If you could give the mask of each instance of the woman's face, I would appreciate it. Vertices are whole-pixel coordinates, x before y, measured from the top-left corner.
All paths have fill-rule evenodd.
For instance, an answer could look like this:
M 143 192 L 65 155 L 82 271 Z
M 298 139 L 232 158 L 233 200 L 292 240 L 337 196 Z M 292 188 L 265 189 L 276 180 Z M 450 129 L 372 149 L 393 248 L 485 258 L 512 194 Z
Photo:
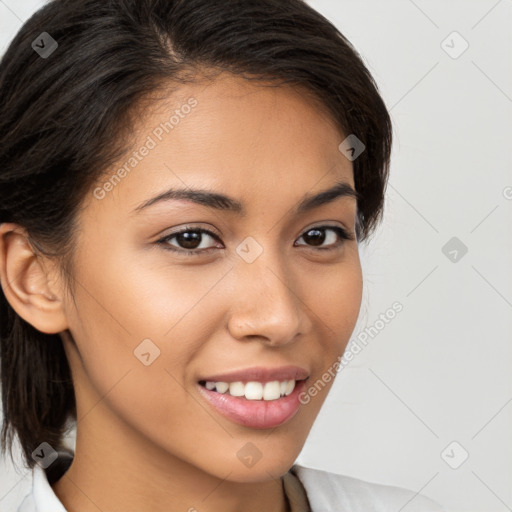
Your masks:
M 138 141 L 130 154 L 110 170 L 88 195 L 79 216 L 75 261 L 75 299 L 64 303 L 66 318 L 76 347 L 64 336 L 66 352 L 74 374 L 77 403 L 77 455 L 82 446 L 91 458 L 109 451 L 129 464 L 147 459 L 162 468 L 174 461 L 232 481 L 260 481 L 285 473 L 299 454 L 333 380 L 324 379 L 320 391 L 302 406 L 297 395 L 330 372 L 352 334 L 361 305 L 362 279 L 357 241 L 340 236 L 337 227 L 355 235 L 356 200 L 348 194 L 332 194 L 299 210 L 305 200 L 344 182 L 354 188 L 352 164 L 337 148 L 345 137 L 308 97 L 292 89 L 258 86 L 224 73 L 212 83 L 181 86 L 168 102 L 159 104 L 141 120 L 136 133 Z M 275 399 L 282 386 L 265 382 L 292 380 L 291 374 L 276 375 L 260 373 L 221 378 L 220 382 L 253 381 L 248 387 L 231 386 L 254 398 L 264 389 L 271 401 L 229 397 L 227 393 L 205 388 L 201 381 L 227 373 L 255 368 L 277 369 L 298 366 L 309 379 L 286 397 Z M 233 203 L 204 195 L 196 199 L 169 196 L 142 207 L 149 200 L 171 190 L 228 196 Z

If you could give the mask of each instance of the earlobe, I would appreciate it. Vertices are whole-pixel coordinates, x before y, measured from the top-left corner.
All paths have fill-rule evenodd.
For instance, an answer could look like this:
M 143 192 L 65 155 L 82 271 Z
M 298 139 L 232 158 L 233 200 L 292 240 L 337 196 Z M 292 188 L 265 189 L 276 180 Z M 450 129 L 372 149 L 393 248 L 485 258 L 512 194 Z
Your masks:
M 61 300 L 56 292 L 52 289 L 50 276 L 40 256 L 36 254 L 30 244 L 25 230 L 18 225 L 11 223 L 1 223 L 0 228 L 0 283 L 5 297 L 17 314 L 39 331 L 50 334 L 61 332 L 68 327 Z

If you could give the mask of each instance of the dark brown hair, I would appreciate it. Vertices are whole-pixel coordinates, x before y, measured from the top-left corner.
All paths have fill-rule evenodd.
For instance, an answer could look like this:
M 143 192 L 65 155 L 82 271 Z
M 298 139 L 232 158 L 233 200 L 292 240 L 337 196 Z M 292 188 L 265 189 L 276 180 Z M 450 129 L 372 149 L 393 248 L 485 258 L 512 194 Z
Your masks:
M 357 240 L 367 240 L 381 219 L 388 176 L 392 136 L 391 119 L 372 77 L 356 50 L 334 25 L 302 0 L 52 0 L 33 15 L 19 30 L 0 62 L 0 222 L 14 222 L 26 229 L 34 251 L 56 258 L 71 287 L 73 245 L 77 213 L 98 177 L 128 151 L 142 101 L 162 91 L 169 95 L 173 87 L 196 80 L 201 73 L 227 71 L 276 86 L 287 84 L 301 87 L 327 110 L 343 134 L 354 134 L 367 147 L 353 163 L 355 188 L 358 193 Z M 2 452 L 9 446 L 12 457 L 13 434 L 17 435 L 28 467 L 36 465 L 31 454 L 41 442 L 47 442 L 56 450 L 62 450 L 67 420 L 76 418 L 75 398 L 71 374 L 59 334 L 42 333 L 18 316 L 1 292 L 0 297 L 0 348 L 3 413 Z M 44 58 L 32 44 L 43 38 L 44 31 L 59 45 Z

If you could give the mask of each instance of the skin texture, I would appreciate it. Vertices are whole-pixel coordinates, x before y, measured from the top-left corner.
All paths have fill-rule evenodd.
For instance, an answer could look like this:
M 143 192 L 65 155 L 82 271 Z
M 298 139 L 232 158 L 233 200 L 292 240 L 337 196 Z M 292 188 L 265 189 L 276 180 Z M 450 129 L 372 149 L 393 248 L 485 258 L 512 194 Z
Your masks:
M 330 388 L 332 380 L 288 422 L 273 429 L 251 429 L 232 422 L 211 408 L 198 393 L 197 382 L 201 376 L 255 366 L 299 365 L 308 370 L 312 384 L 342 355 L 355 326 L 361 305 L 362 277 L 357 241 L 341 239 L 334 231 L 326 230 L 323 247 L 340 245 L 337 249 L 323 252 L 303 235 L 313 227 L 328 223 L 355 232 L 356 200 L 346 196 L 299 216 L 291 211 L 304 196 L 328 189 L 341 179 L 354 186 L 352 164 L 337 148 L 345 136 L 318 105 L 298 89 L 264 87 L 224 73 L 210 83 L 184 85 L 146 114 L 137 127 L 135 151 L 162 121 L 193 96 L 199 103 L 184 118 L 150 151 L 102 200 L 88 193 L 81 211 L 74 264 L 75 302 L 66 292 L 66 285 L 53 261 L 35 257 L 22 229 L 8 223 L 0 226 L 1 281 L 7 298 L 19 315 L 43 332 L 61 333 L 75 384 L 78 420 L 75 458 L 69 470 L 52 488 L 69 511 L 174 511 L 225 512 L 288 511 L 280 477 L 295 463 Z M 131 211 L 139 204 L 172 187 L 208 188 L 242 201 L 248 214 L 215 210 L 184 200 L 163 201 L 137 213 Z M 186 225 L 211 230 L 220 240 L 203 234 L 198 250 L 215 248 L 198 256 L 174 253 L 155 241 L 182 228 Z M 146 367 L 134 355 L 135 348 L 147 337 L 160 349 L 160 356 Z M 264 250 L 250 265 L 238 255 L 235 248 L 250 235 Z M 249 441 L 261 451 L 261 459 L 249 469 L 236 454 Z M 176 237 L 166 245 L 185 249 Z M 106 173 L 108 178 L 125 162 Z

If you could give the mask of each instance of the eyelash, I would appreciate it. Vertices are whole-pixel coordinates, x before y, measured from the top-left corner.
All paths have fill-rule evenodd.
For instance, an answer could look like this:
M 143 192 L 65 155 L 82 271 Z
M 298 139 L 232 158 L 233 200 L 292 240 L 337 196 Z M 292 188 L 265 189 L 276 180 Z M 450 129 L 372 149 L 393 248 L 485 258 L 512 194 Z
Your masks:
M 206 234 L 219 241 L 218 236 L 212 232 L 206 229 L 189 227 L 188 226 L 177 232 L 168 235 L 156 241 L 157 244 L 161 244 L 165 250 L 169 250 L 181 254 L 186 254 L 195 256 L 199 256 L 204 253 L 207 253 L 216 248 L 187 250 L 189 249 L 179 249 L 172 246 L 167 243 L 171 239 L 181 234 L 191 232 Z M 338 249 L 343 245 L 345 241 L 352 240 L 356 240 L 353 234 L 340 226 L 322 225 L 308 228 L 301 236 L 313 230 L 325 230 L 329 229 L 336 232 L 342 241 L 334 246 L 317 248 L 318 251 L 330 251 Z M 312 245 L 310 248 L 315 249 Z

